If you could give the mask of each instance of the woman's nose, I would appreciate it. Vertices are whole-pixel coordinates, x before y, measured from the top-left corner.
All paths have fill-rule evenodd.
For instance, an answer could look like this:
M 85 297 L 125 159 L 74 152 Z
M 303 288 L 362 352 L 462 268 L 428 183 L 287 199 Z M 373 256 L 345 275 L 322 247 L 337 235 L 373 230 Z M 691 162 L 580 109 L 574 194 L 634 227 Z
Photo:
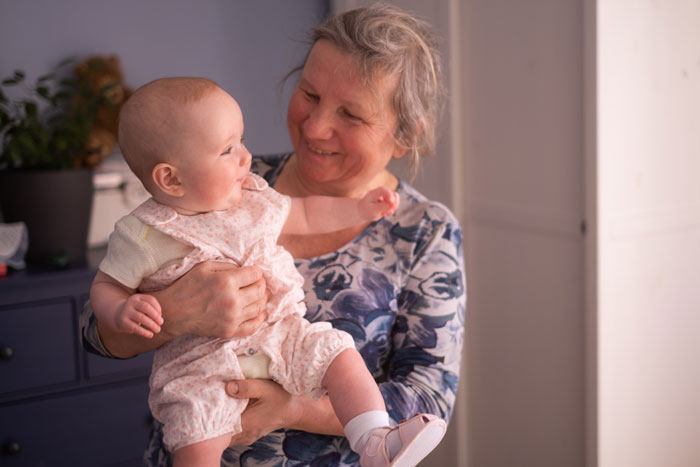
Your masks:
M 323 140 L 332 138 L 334 126 L 332 113 L 320 107 L 316 107 L 309 114 L 307 118 L 304 122 L 304 131 L 307 138 Z

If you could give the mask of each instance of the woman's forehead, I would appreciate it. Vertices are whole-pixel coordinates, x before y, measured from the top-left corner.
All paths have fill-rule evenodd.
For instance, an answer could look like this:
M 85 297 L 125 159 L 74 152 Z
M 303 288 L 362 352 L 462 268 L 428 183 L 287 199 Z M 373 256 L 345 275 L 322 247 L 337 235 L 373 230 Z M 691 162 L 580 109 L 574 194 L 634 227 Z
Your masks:
M 385 73 L 373 73 L 371 77 L 366 77 L 361 73 L 358 58 L 343 52 L 330 42 L 325 40 L 320 40 L 313 46 L 302 72 L 301 83 L 312 86 L 317 92 L 330 90 L 340 98 L 345 101 L 376 106 L 379 98 L 388 104 L 397 80 Z

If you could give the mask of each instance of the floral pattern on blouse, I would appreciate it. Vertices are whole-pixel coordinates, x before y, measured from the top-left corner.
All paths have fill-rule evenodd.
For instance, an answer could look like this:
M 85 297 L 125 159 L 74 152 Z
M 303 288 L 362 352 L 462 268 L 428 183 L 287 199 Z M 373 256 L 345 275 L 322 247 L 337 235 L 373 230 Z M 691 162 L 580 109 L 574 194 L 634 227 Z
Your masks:
M 465 320 L 466 296 L 461 228 L 452 213 L 443 205 L 428 200 L 408 184 L 399 182 L 400 205 L 396 213 L 373 223 L 354 240 L 334 252 L 318 257 L 294 260 L 305 281 L 306 318 L 311 321 L 325 320 L 353 336 L 357 348 L 378 383 L 390 416 L 396 424 L 418 412 L 432 413 L 449 421 L 456 398 Z M 249 445 L 228 448 L 222 457 L 221 466 L 350 466 L 359 464 L 359 455 L 351 451 L 345 437 L 321 435 L 292 430 L 278 430 Z M 143 460 L 147 466 L 171 465 L 170 456 L 162 445 L 162 428 L 156 422 Z M 291 154 L 255 157 L 252 170 L 262 176 L 272 185 Z M 85 331 L 90 346 L 90 331 Z

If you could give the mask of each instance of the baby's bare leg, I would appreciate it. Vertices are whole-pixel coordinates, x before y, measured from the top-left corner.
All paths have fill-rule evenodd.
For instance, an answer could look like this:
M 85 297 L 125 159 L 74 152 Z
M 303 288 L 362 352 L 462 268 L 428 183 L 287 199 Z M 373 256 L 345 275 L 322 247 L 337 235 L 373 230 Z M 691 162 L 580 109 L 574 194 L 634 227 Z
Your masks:
M 226 434 L 220 436 L 182 447 L 174 452 L 174 456 L 173 467 L 219 467 L 223 452 L 228 446 L 231 440 L 231 434 Z
M 359 352 L 354 349 L 346 349 L 337 356 L 329 366 L 322 382 L 323 386 L 327 391 L 336 415 L 343 426 L 354 417 L 362 413 L 378 410 L 386 411 L 385 403 L 374 379 L 368 370 Z

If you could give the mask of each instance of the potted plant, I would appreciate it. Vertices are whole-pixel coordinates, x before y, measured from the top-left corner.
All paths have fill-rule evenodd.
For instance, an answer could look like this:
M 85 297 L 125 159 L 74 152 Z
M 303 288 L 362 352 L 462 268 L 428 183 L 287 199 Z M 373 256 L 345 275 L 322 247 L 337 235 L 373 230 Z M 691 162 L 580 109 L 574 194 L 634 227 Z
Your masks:
M 72 60 L 64 60 L 51 72 L 40 77 L 31 85 L 27 84 L 25 72 L 18 70 L 0 83 L 0 208 L 4 222 L 24 221 L 27 226 L 29 237 L 28 262 L 61 266 L 83 261 L 85 257 L 93 194 L 92 168 L 99 160 L 87 154 L 86 147 L 99 107 L 109 103 L 108 93 L 111 85 L 107 85 L 98 93 L 90 92 L 66 71 Z

